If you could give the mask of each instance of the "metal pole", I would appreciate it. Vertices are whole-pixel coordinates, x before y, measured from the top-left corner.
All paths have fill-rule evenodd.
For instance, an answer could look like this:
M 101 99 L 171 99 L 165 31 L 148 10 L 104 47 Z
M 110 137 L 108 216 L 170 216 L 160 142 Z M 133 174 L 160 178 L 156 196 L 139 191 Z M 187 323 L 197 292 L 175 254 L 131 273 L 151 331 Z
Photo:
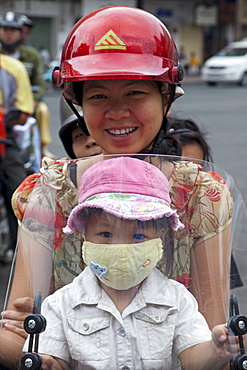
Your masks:
M 236 41 L 239 41 L 242 36 L 242 17 L 244 5 L 243 0 L 236 0 L 235 20 L 235 37 Z

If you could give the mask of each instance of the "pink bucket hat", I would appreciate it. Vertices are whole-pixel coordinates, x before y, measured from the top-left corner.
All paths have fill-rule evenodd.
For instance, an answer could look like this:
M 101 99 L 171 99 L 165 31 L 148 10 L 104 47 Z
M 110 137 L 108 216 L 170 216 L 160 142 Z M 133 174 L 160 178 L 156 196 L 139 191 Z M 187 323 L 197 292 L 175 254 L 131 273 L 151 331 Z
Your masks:
M 120 157 L 99 162 L 88 169 L 84 172 L 79 190 L 79 204 L 72 211 L 68 219 L 67 226 L 62 230 L 67 234 L 71 234 L 83 226 L 83 221 L 80 215 L 81 211 L 86 207 L 95 208 L 100 208 L 107 212 L 112 214 L 117 217 L 130 220 L 136 220 L 145 221 L 160 218 L 164 216 L 168 217 L 173 230 L 177 230 L 185 227 L 179 220 L 178 216 L 175 211 L 170 208 L 169 184 L 167 178 L 158 168 L 151 164 L 138 159 L 127 157 Z

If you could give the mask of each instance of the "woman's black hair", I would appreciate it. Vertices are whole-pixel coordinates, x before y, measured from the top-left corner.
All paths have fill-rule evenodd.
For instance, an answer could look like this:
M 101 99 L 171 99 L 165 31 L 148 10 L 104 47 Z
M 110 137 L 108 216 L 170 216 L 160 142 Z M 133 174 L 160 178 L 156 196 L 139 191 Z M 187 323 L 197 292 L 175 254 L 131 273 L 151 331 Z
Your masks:
M 79 81 L 77 82 L 73 82 L 73 89 L 74 95 L 79 105 L 82 106 L 83 89 L 83 81 Z
M 194 143 L 198 143 L 201 148 L 203 152 L 203 160 L 213 162 L 213 159 L 210 146 L 208 144 L 205 138 L 206 137 L 206 133 L 202 131 L 196 123 L 191 119 L 186 119 L 174 117 L 167 117 L 167 129 L 166 136 L 175 139 L 179 142 L 181 147 L 187 144 Z

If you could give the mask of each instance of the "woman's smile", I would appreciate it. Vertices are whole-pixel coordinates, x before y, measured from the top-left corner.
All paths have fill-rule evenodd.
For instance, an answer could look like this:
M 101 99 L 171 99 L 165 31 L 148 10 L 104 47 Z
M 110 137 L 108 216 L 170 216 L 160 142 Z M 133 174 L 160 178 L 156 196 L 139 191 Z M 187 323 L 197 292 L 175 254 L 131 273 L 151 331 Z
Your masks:
M 118 137 L 127 136 L 132 133 L 138 129 L 138 127 L 129 127 L 125 128 L 109 129 L 106 130 L 107 132 L 115 137 Z

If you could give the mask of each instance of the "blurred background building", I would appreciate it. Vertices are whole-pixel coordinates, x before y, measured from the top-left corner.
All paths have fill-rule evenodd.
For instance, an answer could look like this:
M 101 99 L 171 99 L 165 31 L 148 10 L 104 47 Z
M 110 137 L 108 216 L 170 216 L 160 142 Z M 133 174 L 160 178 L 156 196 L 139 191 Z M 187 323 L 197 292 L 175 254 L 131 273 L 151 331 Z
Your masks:
M 105 6 L 116 5 L 120 5 L 135 6 L 146 10 L 154 14 L 164 22 L 167 26 L 175 40 L 185 65 L 189 65 L 189 60 L 192 54 L 196 55 L 201 63 L 220 49 L 230 42 L 242 39 L 247 37 L 247 0 L 129 0 L 51 0 L 0 0 L 0 16 L 9 10 L 26 15 L 31 18 L 34 24 L 32 31 L 30 40 L 33 46 L 37 48 L 44 47 L 50 52 L 52 59 L 59 59 L 62 46 L 69 32 L 76 21 L 84 15 L 92 11 Z

